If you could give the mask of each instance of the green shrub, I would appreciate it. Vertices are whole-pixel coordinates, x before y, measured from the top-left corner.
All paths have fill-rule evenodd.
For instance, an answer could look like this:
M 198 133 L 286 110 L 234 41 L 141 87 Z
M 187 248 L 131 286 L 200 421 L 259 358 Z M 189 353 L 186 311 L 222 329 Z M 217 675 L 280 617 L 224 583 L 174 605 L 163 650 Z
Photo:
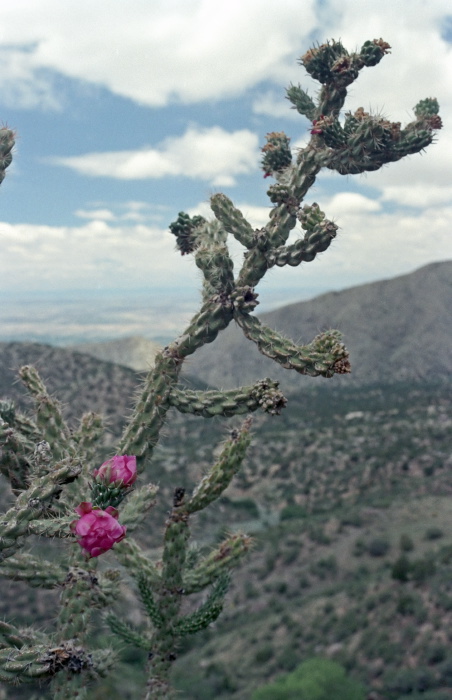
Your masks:
M 406 582 L 409 580 L 411 569 L 411 565 L 410 561 L 407 556 L 403 554 L 395 561 L 392 567 L 391 574 L 392 578 L 401 582 Z
M 411 578 L 418 583 L 421 583 L 434 574 L 436 569 L 435 561 L 431 555 L 426 555 L 425 557 L 418 559 L 414 560 L 411 564 Z
M 258 519 L 260 515 L 258 506 L 254 500 L 250 498 L 245 498 L 233 500 L 228 498 L 224 496 L 221 502 L 236 510 L 238 515 L 244 518 L 250 519 Z
M 415 669 L 401 669 L 394 671 L 390 671 L 384 678 L 385 688 L 386 694 L 383 696 L 389 700 L 399 700 L 408 696 L 412 700 L 413 694 L 422 693 L 422 698 L 425 699 L 425 692 L 435 687 L 435 678 L 431 670 L 420 667 Z
M 426 659 L 429 664 L 434 665 L 438 664 L 446 660 L 447 654 L 447 649 L 443 644 L 437 643 L 429 648 L 426 654 Z
M 341 665 L 328 659 L 316 658 L 304 662 L 294 671 L 278 680 L 255 691 L 250 700 L 365 700 L 366 694 L 362 685 L 358 682 L 347 677 L 345 670 Z
M 367 546 L 367 551 L 370 556 L 375 557 L 382 557 L 386 555 L 390 549 L 390 543 L 388 539 L 382 537 L 378 537 L 370 541 Z
M 318 577 L 323 580 L 329 576 L 334 576 L 337 572 L 338 567 L 336 558 L 334 555 L 330 555 L 330 556 L 320 559 L 312 564 L 310 567 L 310 572 Z
M 401 696 L 396 700 L 451 700 L 452 696 L 450 690 L 431 690 L 421 693 L 417 693 Z
M 398 613 L 404 616 L 415 615 L 417 608 L 419 604 L 419 600 L 414 596 L 410 594 L 401 595 L 398 600 L 396 609 Z
M 255 661 L 259 664 L 263 664 L 267 662 L 274 657 L 274 650 L 272 645 L 268 644 L 263 646 L 258 649 L 255 655 Z
M 314 525 L 310 527 L 308 532 L 310 540 L 317 544 L 323 545 L 327 545 L 331 543 L 331 539 L 329 537 L 324 531 L 323 527 L 321 525 L 317 526 Z
M 349 526 L 360 527 L 363 523 L 363 518 L 361 514 L 358 510 L 351 510 L 341 517 L 340 522 L 341 526 Z
M 353 554 L 355 557 L 359 557 L 363 555 L 367 550 L 366 544 L 364 540 L 360 537 L 355 540 L 353 550 Z
M 296 504 L 291 504 L 286 506 L 281 510 L 280 515 L 280 520 L 283 521 L 295 519 L 303 519 L 307 517 L 308 513 L 304 507 Z
M 428 528 L 425 533 L 425 539 L 428 540 L 434 540 L 439 539 L 443 537 L 444 533 L 440 528 L 436 526 L 431 526 L 433 527 Z
M 404 552 L 408 552 L 413 550 L 414 548 L 414 543 L 411 537 L 405 533 L 403 533 L 400 538 L 399 545 L 401 551 Z

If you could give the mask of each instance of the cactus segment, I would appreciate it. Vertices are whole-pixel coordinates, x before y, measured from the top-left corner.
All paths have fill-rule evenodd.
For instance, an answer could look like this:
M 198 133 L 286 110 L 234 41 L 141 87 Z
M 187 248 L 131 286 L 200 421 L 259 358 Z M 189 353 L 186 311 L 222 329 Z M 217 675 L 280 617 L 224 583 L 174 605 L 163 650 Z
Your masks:
M 314 376 L 332 377 L 336 373 L 348 373 L 350 369 L 347 350 L 340 340 L 340 332 L 332 330 L 319 335 L 309 344 L 304 346 L 297 346 L 290 340 L 273 330 L 261 324 L 257 318 L 246 314 L 236 314 L 236 320 L 244 332 L 247 338 L 255 342 L 260 352 L 274 360 L 287 369 L 293 369 L 299 373 Z
M 55 537 L 67 539 L 73 539 L 73 534 L 70 529 L 70 525 L 74 518 L 72 514 L 70 516 L 58 518 L 35 519 L 29 522 L 28 529 L 29 533 L 34 535 L 51 538 Z
M 31 682 L 37 678 L 49 677 L 54 675 L 50 660 L 47 661 L 47 649 L 43 646 L 40 645 L 32 647 L 27 647 L 23 646 L 19 649 L 13 647 L 9 647 L 0 649 L 0 681 L 11 684 L 26 683 Z
M 219 391 L 213 390 L 204 392 L 200 391 L 183 390 L 173 389 L 169 400 L 172 406 L 183 413 L 190 413 L 207 418 L 222 415 L 226 417 L 238 415 L 257 410 L 260 408 L 266 412 L 273 414 L 278 414 L 287 402 L 283 395 L 278 389 L 279 383 L 270 379 L 264 379 L 255 384 L 228 391 Z
M 14 132 L 6 127 L 2 127 L 0 130 L 0 184 L 2 183 L 5 177 L 5 171 L 12 161 L 12 149 L 15 143 L 15 136 Z
M 30 641 L 27 635 L 24 636 L 23 632 L 18 630 L 15 626 L 4 621 L 0 620 L 0 648 L 15 647 L 19 649 Z
M 218 459 L 201 481 L 194 491 L 193 495 L 184 507 L 186 513 L 191 514 L 204 508 L 219 497 L 230 483 L 233 477 L 238 471 L 244 458 L 247 449 L 251 440 L 250 429 L 251 423 L 251 419 L 247 418 L 242 425 L 240 429 L 232 431 L 230 437 L 225 443 Z
M 96 447 L 103 436 L 105 426 L 103 420 L 102 416 L 94 412 L 88 412 L 82 416 L 78 429 L 73 433 L 72 438 L 77 445 L 78 449 L 84 457 L 84 461 L 91 461 L 94 456 Z
M 61 566 L 51 561 L 36 557 L 28 553 L 20 553 L 5 560 L 0 566 L 0 575 L 5 576 L 13 580 L 27 581 L 30 586 L 44 588 L 54 588 L 63 582 L 66 575 L 66 570 Z
M 129 624 L 120 619 L 118 616 L 110 612 L 105 616 L 105 620 L 112 632 L 119 636 L 123 641 L 127 643 L 143 649 L 147 651 L 151 648 L 151 640 L 141 633 L 136 630 Z
M 286 91 L 287 93 L 286 97 L 292 104 L 295 109 L 302 115 L 307 117 L 311 121 L 316 117 L 316 107 L 314 101 L 309 96 L 306 91 L 303 90 L 300 85 L 290 85 Z
M 234 284 L 233 269 L 233 263 L 226 245 L 220 245 L 201 246 L 197 249 L 195 257 L 196 265 L 202 270 L 204 277 L 204 297 L 207 301 L 211 296 L 222 293 L 225 294 L 230 294 Z
M 144 574 L 139 574 L 137 581 L 141 599 L 146 609 L 148 616 L 155 627 L 160 628 L 164 625 L 164 619 L 157 605 L 149 582 L 147 578 Z
M 324 166 L 335 170 L 340 174 L 353 174 L 377 170 L 388 163 L 397 161 L 407 155 L 419 152 L 433 142 L 433 130 L 441 128 L 441 119 L 437 116 L 438 104 L 433 98 L 419 102 L 415 109 L 417 119 L 402 129 L 399 122 L 391 122 L 381 117 L 371 115 L 360 108 L 353 114 L 347 113 L 343 129 L 335 117 L 322 117 L 314 121 L 312 132 L 316 138 L 322 141 L 329 150 L 325 154 Z
M 45 514 L 53 500 L 61 494 L 63 485 L 73 481 L 81 471 L 81 467 L 73 463 L 72 459 L 66 459 L 46 476 L 34 479 L 30 487 L 18 496 L 15 505 L 2 516 L 2 526 L 0 542 L 0 562 L 15 553 L 23 544 L 22 539 L 28 532 L 30 522 Z
M 183 581 L 183 587 L 186 594 L 194 593 L 202 590 L 213 583 L 220 575 L 223 571 L 228 571 L 240 563 L 249 550 L 252 543 L 251 537 L 238 533 L 227 537 L 223 542 L 196 565 L 193 569 L 186 571 Z
M 143 522 L 149 511 L 156 504 L 156 497 L 158 490 L 158 486 L 151 484 L 147 484 L 138 489 L 135 489 L 132 493 L 128 495 L 125 503 L 121 508 L 121 523 L 127 527 L 127 534 L 132 532 Z
M 230 577 L 228 573 L 222 573 L 214 585 L 207 600 L 193 613 L 179 619 L 175 627 L 175 633 L 180 637 L 195 633 L 208 627 L 214 621 L 218 618 L 223 609 L 224 601 L 230 582 Z
M 267 144 L 261 148 L 263 154 L 261 166 L 266 176 L 273 174 L 274 176 L 283 171 L 292 164 L 292 154 L 290 148 L 290 138 L 283 132 L 272 132 L 267 134 Z
M 0 421 L 0 471 L 10 482 L 13 493 L 17 494 L 22 490 L 26 489 L 31 468 L 30 458 L 30 454 L 32 446 L 21 433 L 15 430 L 4 421 Z
M 169 228 L 171 233 L 176 236 L 176 245 L 183 256 L 194 251 L 198 244 L 199 230 L 201 226 L 205 223 L 205 219 L 201 216 L 196 216 L 192 218 L 184 212 L 179 212 L 177 220 L 170 224 Z
M 172 387 L 177 381 L 181 367 L 182 360 L 170 346 L 156 356 L 154 368 L 147 375 L 139 398 L 136 404 L 134 412 L 124 432 L 119 447 L 120 454 L 133 454 L 137 456 L 138 472 L 143 471 L 145 458 L 149 458 L 158 440 L 160 431 L 169 407 L 168 398 Z
M 418 120 L 423 119 L 427 120 L 433 117 L 438 116 L 439 110 L 439 106 L 438 102 L 436 98 L 426 98 L 418 102 L 414 109 L 414 112 Z
M 210 205 L 217 219 L 222 225 L 227 232 L 232 234 L 240 244 L 247 248 L 252 248 L 255 244 L 254 230 L 240 211 L 235 207 L 230 199 L 225 195 L 220 193 L 213 195 L 210 199 Z
M 19 375 L 25 385 L 30 393 L 34 398 L 36 403 L 37 427 L 42 431 L 42 439 L 46 440 L 51 445 L 52 453 L 56 459 L 62 458 L 68 453 L 74 453 L 70 438 L 70 431 L 63 417 L 59 402 L 54 399 L 49 395 L 45 386 L 36 369 L 31 366 L 22 366 L 19 371 Z
M 132 538 L 127 536 L 124 540 L 116 544 L 113 551 L 120 564 L 128 570 L 137 581 L 140 575 L 145 576 L 147 581 L 157 588 L 161 586 L 161 574 L 155 565 L 143 551 L 136 541 Z
M 391 45 L 381 39 L 375 39 L 371 41 L 366 41 L 361 48 L 359 54 L 361 60 L 366 67 L 372 67 L 378 64 L 385 55 L 390 52 Z
M 315 202 L 312 206 L 306 205 L 298 211 L 298 218 L 301 222 L 302 228 L 306 230 L 304 238 L 288 246 L 284 246 L 270 251 L 267 255 L 268 266 L 276 265 L 281 267 L 287 264 L 291 266 L 296 266 L 303 262 L 309 262 L 315 259 L 317 254 L 326 250 L 334 239 L 338 228 L 336 224 L 326 219 L 324 214 Z

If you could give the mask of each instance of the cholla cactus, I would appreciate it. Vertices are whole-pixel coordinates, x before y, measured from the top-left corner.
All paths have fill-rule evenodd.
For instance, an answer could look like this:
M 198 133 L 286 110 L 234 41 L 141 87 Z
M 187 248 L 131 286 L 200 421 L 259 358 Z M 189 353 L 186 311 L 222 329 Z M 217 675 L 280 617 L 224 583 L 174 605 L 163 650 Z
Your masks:
M 11 152 L 15 142 L 14 136 L 14 132 L 6 127 L 2 127 L 0 130 L 0 183 L 2 182 L 5 176 L 5 171 L 7 167 L 11 164 L 12 160 L 12 156 Z
M 87 681 L 108 673 L 116 658 L 110 649 L 89 649 L 89 632 L 93 609 L 105 610 L 104 621 L 122 641 L 148 651 L 148 679 L 143 695 L 144 699 L 171 698 L 170 671 L 180 640 L 207 627 L 221 613 L 232 569 L 239 563 L 250 547 L 250 539 L 241 533 L 228 537 L 208 555 L 193 562 L 189 549 L 191 518 L 221 496 L 240 468 L 250 441 L 251 417 L 230 433 L 217 460 L 190 495 L 175 483 L 172 506 L 164 527 L 162 559 L 154 562 L 132 537 L 154 504 L 157 488 L 151 484 L 135 485 L 136 476 L 147 471 L 169 408 L 199 416 L 237 416 L 258 410 L 277 415 L 287 403 L 276 382 L 268 378 L 231 391 L 190 391 L 177 384 L 185 358 L 210 342 L 234 320 L 260 351 L 286 368 L 305 375 L 327 377 L 350 372 L 348 353 L 337 330 L 328 331 L 300 346 L 264 325 L 252 314 L 258 303 L 256 287 L 269 268 L 310 262 L 327 249 L 338 231 L 316 203 L 302 204 L 322 167 L 345 175 L 375 170 L 383 165 L 424 149 L 434 140 L 434 130 L 442 127 L 436 99 L 424 99 L 415 108 L 415 120 L 404 127 L 360 109 L 339 119 L 349 86 L 363 68 L 377 65 L 391 47 L 381 40 L 366 41 L 359 52 L 351 54 L 336 40 L 309 50 L 299 61 L 322 86 L 315 101 L 299 86 L 290 86 L 286 94 L 295 109 L 312 122 L 310 142 L 292 158 L 288 138 L 282 131 L 268 134 L 262 160 L 263 173 L 276 179 L 267 192 L 273 205 L 266 226 L 256 231 L 225 194 L 211 196 L 212 220 L 181 213 L 170 228 L 181 254 L 193 254 L 204 278 L 202 306 L 182 335 L 157 355 L 117 449 L 117 454 L 98 468 L 94 451 L 102 435 L 102 418 L 94 414 L 84 415 L 76 432 L 69 430 L 57 401 L 50 396 L 35 369 L 24 366 L 19 373 L 35 402 L 35 418 L 26 417 L 6 401 L 0 407 L 0 469 L 10 482 L 17 501 L 1 518 L 0 549 L 0 574 L 35 586 L 60 589 L 60 609 L 55 633 L 20 629 L 0 622 L 0 681 L 16 683 L 48 678 L 54 700 L 87 697 Z M 150 623 L 146 630 L 132 628 L 113 608 L 119 593 L 119 570 L 99 567 L 99 561 L 109 548 L 134 581 Z M 50 539 L 61 538 L 67 542 L 59 561 L 46 560 L 26 550 L 29 535 Z M 0 129 L 0 179 L 11 160 L 13 133 L 8 129 Z M 235 276 L 227 244 L 230 234 L 246 248 L 243 265 Z M 203 604 L 188 615 L 182 612 L 183 597 L 211 588 Z M 288 235 L 299 222 L 303 235 L 288 245 Z

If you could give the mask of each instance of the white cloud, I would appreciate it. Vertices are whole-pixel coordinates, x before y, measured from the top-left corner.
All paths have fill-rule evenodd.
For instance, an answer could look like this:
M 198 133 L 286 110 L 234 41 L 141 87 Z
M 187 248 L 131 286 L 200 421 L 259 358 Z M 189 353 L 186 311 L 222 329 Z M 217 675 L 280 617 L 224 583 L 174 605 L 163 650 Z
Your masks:
M 93 220 L 114 221 L 116 217 L 113 212 L 107 209 L 95 209 L 93 210 L 78 210 L 74 212 L 77 217 Z
M 0 62 L 0 84 L 2 99 L 15 100 L 18 107 L 60 107 L 61 85 L 54 82 L 51 72 L 108 89 L 116 94 L 147 106 L 162 107 L 171 101 L 190 103 L 239 95 L 265 80 L 269 80 L 281 87 L 291 81 L 311 84 L 304 71 L 295 65 L 295 59 L 307 49 L 313 35 L 321 41 L 334 36 L 352 50 L 360 46 L 365 39 L 382 37 L 393 45 L 393 51 L 377 69 L 364 69 L 359 80 L 350 90 L 355 105 L 388 111 L 395 118 L 403 120 L 420 97 L 430 95 L 432 84 L 441 92 L 437 98 L 451 102 L 449 86 L 452 76 L 451 46 L 440 38 L 441 23 L 448 10 L 444 0 L 411 0 L 409 9 L 395 0 L 360 0 L 359 4 L 340 0 L 285 0 L 281 4 L 268 0 L 217 0 L 213 13 L 211 0 L 152 0 L 130 0 L 126 3 L 109 0 L 78 0 L 77 4 L 57 0 L 18 0 L 3 4 L 0 20 L 0 42 L 3 46 Z M 279 116 L 280 105 L 269 95 L 264 95 L 254 104 L 258 112 Z
M 2 251 L 2 284 L 5 289 L 23 289 L 23 280 L 27 279 L 27 289 L 78 289 L 99 287 L 112 288 L 132 288 L 167 285 L 169 280 L 196 284 L 198 274 L 194 263 L 191 259 L 183 257 L 175 250 L 175 240 L 168 230 L 142 224 L 130 225 L 113 225 L 98 218 L 78 227 L 60 227 L 37 225 L 0 223 L 0 244 Z
M 282 118 L 294 120 L 300 123 L 300 115 L 292 106 L 292 105 L 285 96 L 284 92 L 282 89 L 277 92 L 273 91 L 267 91 L 257 96 L 253 103 L 252 109 L 255 114 L 261 114 L 271 116 L 278 119 Z
M 2 102 L 7 106 L 17 109 L 32 109 L 39 108 L 43 110 L 60 110 L 62 106 L 61 91 L 56 90 L 54 76 L 43 68 L 36 68 L 33 64 L 31 52 L 27 49 L 23 50 L 10 47 L 4 47 L 0 46 L 0 85 Z
M 23 294 L 23 280 L 27 279 L 27 290 L 58 290 L 58 295 L 66 290 L 115 289 L 131 292 L 140 288 L 149 290 L 149 311 L 137 313 L 135 296 L 123 300 L 124 311 L 119 315 L 115 327 L 98 327 L 96 332 L 112 336 L 128 329 L 126 310 L 130 307 L 129 321 L 133 317 L 133 332 L 149 332 L 149 319 L 152 319 L 152 334 L 156 335 L 177 325 L 179 329 L 198 308 L 196 298 L 201 284 L 200 275 L 191 256 L 182 256 L 176 251 L 174 238 L 165 230 L 154 226 L 112 224 L 103 220 L 94 220 L 78 227 L 58 227 L 0 223 L 0 245 L 2 249 L 2 283 L 10 294 L 17 292 Z M 364 197 L 341 193 L 320 204 L 331 216 L 330 207 L 335 205 L 340 229 L 330 248 L 311 263 L 295 268 L 273 268 L 258 287 L 262 309 L 306 297 L 327 291 L 406 273 L 433 261 L 452 259 L 452 206 L 432 207 L 423 212 L 410 215 L 399 213 L 384 214 L 373 210 L 373 203 Z M 253 226 L 259 227 L 266 223 L 269 211 L 268 207 L 257 207 L 242 202 L 237 205 Z M 235 243 L 231 250 L 237 269 L 240 265 L 243 249 Z M 211 216 L 207 203 L 203 202 L 190 212 Z M 13 334 L 26 327 L 21 324 L 32 320 L 33 310 L 29 318 L 22 317 Z M 77 313 L 82 319 L 83 301 L 67 314 Z M 165 289 L 165 297 L 152 298 L 152 290 Z M 63 332 L 61 319 L 54 329 L 55 335 Z M 181 300 L 181 288 L 194 290 L 192 294 L 185 292 Z M 166 311 L 160 314 L 164 302 Z M 82 320 L 78 333 L 83 331 Z
M 114 93 L 148 106 L 163 106 L 173 99 L 187 103 L 236 95 L 267 77 L 272 78 L 293 55 L 315 24 L 314 0 L 287 0 L 279 4 L 261 0 L 217 0 L 214 12 L 210 0 L 175 0 L 169 3 L 164 0 L 130 0 L 126 3 L 108 0 L 79 0 L 74 4 L 53 0 L 17 0 L 2 8 L 0 34 L 4 44 L 16 52 L 23 49 L 23 61 L 32 72 L 43 68 L 56 71 L 66 76 L 105 87 Z M 1 75 L 1 82 L 21 76 Z M 33 91 L 33 84 L 28 81 L 26 90 Z
M 219 127 L 203 128 L 189 127 L 183 136 L 167 138 L 155 148 L 145 148 L 137 150 L 85 154 L 80 156 L 49 158 L 52 163 L 65 166 L 85 175 L 108 177 L 125 180 L 181 176 L 205 180 L 215 186 L 230 186 L 234 184 L 236 175 L 250 172 L 257 167 L 259 155 L 257 135 L 248 130 L 241 130 L 230 133 Z
M 335 195 L 328 201 L 324 205 L 322 201 L 321 209 L 325 211 L 327 218 L 334 219 L 343 215 L 361 215 L 367 212 L 376 212 L 380 210 L 381 206 L 379 202 L 357 193 L 346 192 L 342 192 Z
M 348 103 L 352 109 L 362 106 L 388 115 L 391 119 L 406 122 L 412 119 L 412 109 L 419 100 L 425 97 L 437 97 L 442 107 L 448 111 L 452 108 L 452 96 L 448 86 L 452 83 L 452 45 L 441 38 L 442 22 L 448 13 L 447 3 L 442 0 L 432 0 L 427 3 L 422 0 L 412 0 L 408 9 L 405 4 L 388 0 L 380 0 L 377 4 L 371 0 L 360 0 L 358 11 L 356 3 L 339 0 L 328 0 L 325 21 L 331 18 L 324 31 L 334 32 L 335 39 L 339 37 L 345 46 L 352 50 L 360 46 L 365 39 L 382 38 L 392 46 L 391 53 L 385 57 L 377 67 L 363 69 L 358 80 L 350 87 Z M 363 29 L 363 16 L 367 20 Z
M 451 201 L 452 197 L 451 185 L 435 185 L 430 183 L 426 177 L 426 184 L 419 183 L 407 184 L 400 183 L 393 186 L 386 186 L 382 187 L 383 194 L 382 199 L 385 201 L 397 202 L 399 204 L 414 207 L 421 207 L 431 206 L 437 204 L 444 204 Z

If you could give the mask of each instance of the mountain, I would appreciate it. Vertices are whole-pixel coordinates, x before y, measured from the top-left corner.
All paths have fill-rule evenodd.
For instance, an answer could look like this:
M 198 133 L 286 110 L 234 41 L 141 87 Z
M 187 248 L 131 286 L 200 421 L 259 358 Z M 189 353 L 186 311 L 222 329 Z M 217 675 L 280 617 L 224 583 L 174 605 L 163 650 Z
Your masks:
M 37 368 L 49 391 L 53 395 L 62 403 L 64 414 L 73 426 L 85 412 L 94 411 L 104 415 L 110 434 L 117 437 L 121 432 L 125 416 L 130 413 L 134 397 L 139 380 L 139 375 L 131 369 L 109 362 L 98 360 L 87 355 L 69 350 L 36 343 L 13 342 L 9 343 L 1 342 L 0 347 L 0 398 L 11 398 L 23 408 L 31 406 L 24 387 L 18 378 L 18 371 L 21 366 L 29 364 Z
M 449 325 L 452 263 L 440 263 L 402 277 L 323 296 L 309 302 L 290 305 L 261 317 L 263 321 L 303 341 L 331 324 L 344 330 L 354 364 L 354 376 L 327 381 L 302 379 L 307 391 L 294 393 L 280 417 L 255 413 L 252 442 L 245 463 L 226 493 L 212 507 L 194 516 L 191 525 L 197 545 L 204 554 L 228 532 L 245 531 L 254 537 L 253 551 L 234 575 L 223 614 L 215 624 L 183 643 L 173 674 L 179 695 L 187 700 L 248 700 L 256 688 L 297 667 L 302 660 L 317 656 L 335 658 L 379 700 L 452 700 L 452 651 L 449 638 L 452 621 L 452 463 L 451 459 L 452 413 L 450 334 Z M 128 368 L 71 350 L 32 343 L 0 343 L 0 396 L 10 396 L 27 405 L 16 371 L 24 363 L 36 364 L 51 393 L 61 400 L 72 425 L 85 410 L 103 411 L 110 425 L 110 451 L 142 375 Z M 190 491 L 218 455 L 217 447 L 229 427 L 239 422 L 177 414 L 172 409 L 147 476 L 160 486 L 157 502 L 139 536 L 145 547 L 155 553 L 176 485 Z M 58 591 L 31 590 L 25 583 L 2 580 L 0 617 L 25 626 L 33 620 L 44 630 L 49 624 L 49 610 L 55 610 Z M 238 369 L 230 383 L 275 374 L 273 362 L 262 369 L 250 359 L 260 357 L 249 340 L 243 353 L 224 335 L 225 351 L 212 345 L 213 367 Z M 133 696 L 140 652 L 128 646 L 119 659 L 113 681 L 95 696 L 116 699 Z M 47 698 L 45 687 L 0 689 L 0 699 L 20 700 L 31 697 Z M 224 384 L 222 372 L 215 374 L 205 361 L 197 376 Z M 366 387 L 360 381 L 361 364 L 382 383 Z M 128 598 L 131 617 L 140 621 L 141 610 Z M 196 367 L 197 355 L 187 362 L 188 373 Z M 299 376 L 286 371 L 286 385 Z
M 137 371 L 143 371 L 149 369 L 153 364 L 155 356 L 161 348 L 159 344 L 142 336 L 132 336 L 111 341 L 106 341 L 91 343 L 82 343 L 67 347 L 68 348 L 91 356 L 104 361 L 113 362 L 120 365 L 128 367 Z
M 298 343 L 308 343 L 321 331 L 331 328 L 339 329 L 350 352 L 352 375 L 336 376 L 333 381 L 337 384 L 366 383 L 439 379 L 452 375 L 452 261 L 428 264 L 410 274 L 321 295 L 313 299 L 289 305 L 259 316 L 262 322 Z M 280 380 L 282 388 L 297 386 L 300 379 L 298 374 L 280 368 L 276 363 L 261 355 L 252 342 L 246 340 L 238 326 L 230 326 L 215 342 L 202 348 L 186 362 L 186 368 L 192 375 L 200 377 L 209 384 L 227 388 L 248 383 L 265 376 Z M 301 381 L 321 381 L 321 379 L 310 380 L 303 377 Z

